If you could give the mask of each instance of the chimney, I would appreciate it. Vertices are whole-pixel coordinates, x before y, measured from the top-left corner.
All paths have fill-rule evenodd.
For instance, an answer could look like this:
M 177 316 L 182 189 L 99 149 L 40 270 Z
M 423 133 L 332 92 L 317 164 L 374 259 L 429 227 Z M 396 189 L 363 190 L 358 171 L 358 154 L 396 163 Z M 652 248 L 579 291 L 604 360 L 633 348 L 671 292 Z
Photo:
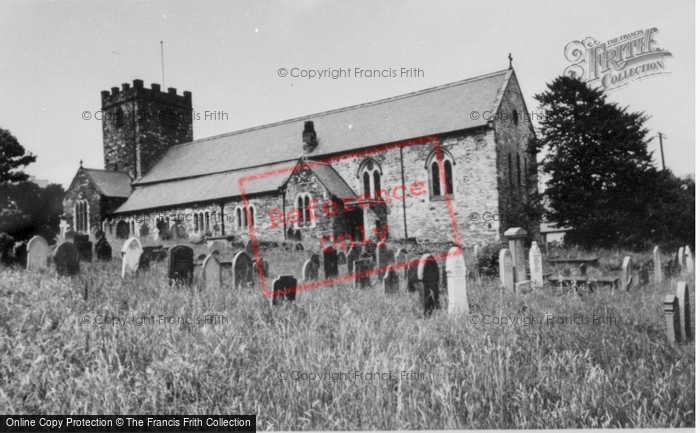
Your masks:
M 306 152 L 311 152 L 315 149 L 318 144 L 316 133 L 313 121 L 306 121 L 304 125 L 304 129 L 302 135 L 302 139 L 304 144 L 302 149 Z

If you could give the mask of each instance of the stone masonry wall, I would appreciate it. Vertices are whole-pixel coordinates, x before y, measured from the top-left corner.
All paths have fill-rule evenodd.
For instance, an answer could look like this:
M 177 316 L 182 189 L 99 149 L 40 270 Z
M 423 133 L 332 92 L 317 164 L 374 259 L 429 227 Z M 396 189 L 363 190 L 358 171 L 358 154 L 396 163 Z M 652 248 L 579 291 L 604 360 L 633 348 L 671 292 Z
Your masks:
M 501 220 L 499 230 L 501 235 L 508 229 L 514 227 L 523 227 L 534 240 L 539 237 L 539 220 L 530 216 L 527 208 L 528 196 L 535 192 L 537 187 L 537 165 L 535 156 L 527 151 L 528 144 L 536 138 L 531 122 L 528 118 L 527 109 L 516 78 L 514 74 L 507 85 L 499 108 L 493 122 L 497 146 L 498 164 L 498 186 L 499 196 L 498 213 Z M 518 160 L 521 165 L 518 169 Z

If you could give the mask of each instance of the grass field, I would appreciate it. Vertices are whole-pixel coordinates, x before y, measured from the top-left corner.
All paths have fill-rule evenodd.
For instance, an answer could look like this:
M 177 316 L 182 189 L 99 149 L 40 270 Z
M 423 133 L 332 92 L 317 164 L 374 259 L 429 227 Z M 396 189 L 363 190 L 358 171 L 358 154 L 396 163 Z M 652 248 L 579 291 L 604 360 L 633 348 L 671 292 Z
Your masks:
M 471 314 L 449 315 L 443 310 L 426 319 L 419 312 L 417 294 L 402 289 L 398 296 L 386 297 L 378 284 L 367 290 L 354 290 L 349 282 L 298 293 L 296 303 L 273 309 L 257 289 L 169 289 L 164 262 L 137 277 L 121 281 L 119 260 L 109 263 L 82 264 L 82 274 L 75 279 L 57 278 L 53 269 L 33 273 L 12 269 L 0 271 L 0 414 L 256 414 L 259 430 L 453 429 L 466 428 L 695 427 L 695 344 L 674 345 L 667 343 L 663 313 L 663 296 L 675 292 L 676 280 L 623 292 L 606 290 L 580 295 L 547 287 L 522 295 L 504 293 L 494 280 L 469 281 L 468 292 Z M 95 325 L 96 315 L 126 317 L 223 315 L 229 323 L 199 326 L 185 324 Z M 298 270 L 309 253 L 267 252 L 272 275 Z M 518 324 L 500 326 L 487 316 L 521 318 Z M 555 323 L 566 318 L 588 318 L 588 324 Z M 544 323 L 525 326 L 524 317 L 545 317 Z M 319 374 L 321 380 L 301 380 L 295 372 Z M 694 277 L 689 276 L 691 305 L 695 306 Z M 355 374 L 389 373 L 370 381 Z M 606 317 L 603 323 L 592 324 L 594 317 Z

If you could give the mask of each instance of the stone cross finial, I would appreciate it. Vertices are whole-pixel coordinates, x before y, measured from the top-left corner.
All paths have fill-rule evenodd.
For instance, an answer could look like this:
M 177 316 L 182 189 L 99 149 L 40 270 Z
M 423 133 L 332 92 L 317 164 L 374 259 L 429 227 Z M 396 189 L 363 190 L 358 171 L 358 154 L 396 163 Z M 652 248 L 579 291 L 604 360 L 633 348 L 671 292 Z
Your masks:
M 81 169 L 83 165 L 83 161 L 81 158 L 80 163 L 80 164 Z
M 510 52 L 508 56 L 509 60 L 509 69 L 513 69 L 512 65 L 512 61 L 513 59 L 511 54 Z

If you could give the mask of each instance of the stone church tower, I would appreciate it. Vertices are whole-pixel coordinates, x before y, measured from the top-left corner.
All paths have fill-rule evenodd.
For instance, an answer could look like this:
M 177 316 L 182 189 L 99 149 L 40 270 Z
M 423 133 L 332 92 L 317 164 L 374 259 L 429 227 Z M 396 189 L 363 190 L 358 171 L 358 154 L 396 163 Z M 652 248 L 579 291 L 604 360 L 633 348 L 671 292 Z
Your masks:
M 127 173 L 135 180 L 140 179 L 165 153 L 170 146 L 193 141 L 192 112 L 192 94 L 186 90 L 181 97 L 174 88 L 168 88 L 167 92 L 161 92 L 159 84 L 152 84 L 150 89 L 144 88 L 142 80 L 133 80 L 133 87 L 127 83 L 123 84 L 121 90 L 114 86 L 110 91 L 102 91 L 103 133 L 104 159 L 105 169 Z

